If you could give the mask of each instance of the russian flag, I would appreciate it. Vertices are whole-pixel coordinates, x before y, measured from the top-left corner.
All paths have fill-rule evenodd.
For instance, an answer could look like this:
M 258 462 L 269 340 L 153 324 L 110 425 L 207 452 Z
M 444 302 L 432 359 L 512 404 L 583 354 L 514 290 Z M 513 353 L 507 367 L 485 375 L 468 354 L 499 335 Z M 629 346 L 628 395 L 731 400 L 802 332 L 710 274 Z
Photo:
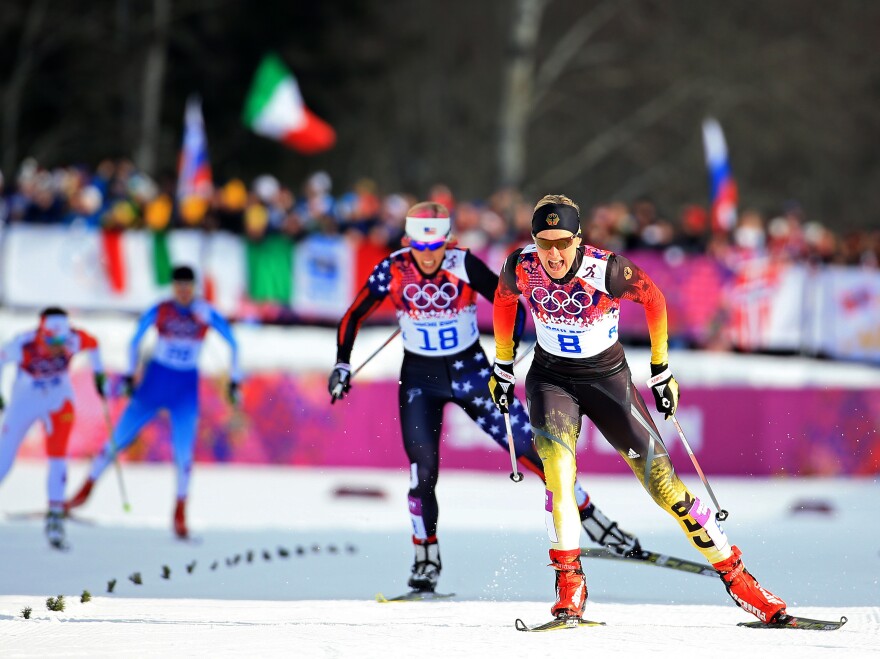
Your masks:
M 196 225 L 200 224 L 208 210 L 213 191 L 212 172 L 208 155 L 206 134 L 200 99 L 196 96 L 190 96 L 186 104 L 184 120 L 184 133 L 178 168 L 177 197 L 179 215 L 185 224 Z M 167 245 L 167 234 L 163 232 L 154 232 L 154 267 L 157 283 L 167 284 L 170 277 L 170 252 Z M 213 278 L 207 268 L 208 256 L 206 252 L 210 243 L 205 240 L 200 259 L 200 265 L 203 295 L 209 301 L 213 301 L 215 288 Z
M 710 178 L 711 204 L 711 211 L 713 226 L 716 231 L 730 231 L 736 226 L 737 218 L 738 190 L 730 168 L 726 143 L 722 129 L 718 121 L 713 118 L 707 118 L 702 124 L 706 162 Z
M 178 202 L 182 204 L 187 200 L 192 198 L 209 199 L 212 193 L 212 175 L 207 148 L 207 143 L 201 107 L 201 102 L 198 97 L 192 96 L 187 101 L 184 120 L 184 133 L 178 171 L 177 196 Z

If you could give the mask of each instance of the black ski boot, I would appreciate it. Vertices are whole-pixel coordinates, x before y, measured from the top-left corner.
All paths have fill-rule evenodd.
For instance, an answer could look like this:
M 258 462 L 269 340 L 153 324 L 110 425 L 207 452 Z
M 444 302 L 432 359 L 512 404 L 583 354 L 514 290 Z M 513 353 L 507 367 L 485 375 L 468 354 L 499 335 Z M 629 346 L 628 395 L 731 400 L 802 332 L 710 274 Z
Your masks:
M 580 511 L 582 526 L 593 541 L 618 555 L 630 557 L 640 555 L 642 550 L 638 538 L 620 529 L 616 522 L 612 522 L 591 502 Z
M 415 591 L 426 592 L 434 592 L 437 585 L 442 567 L 439 552 L 439 546 L 435 536 L 426 540 L 413 538 L 415 557 L 411 575 L 408 581 L 408 586 Z

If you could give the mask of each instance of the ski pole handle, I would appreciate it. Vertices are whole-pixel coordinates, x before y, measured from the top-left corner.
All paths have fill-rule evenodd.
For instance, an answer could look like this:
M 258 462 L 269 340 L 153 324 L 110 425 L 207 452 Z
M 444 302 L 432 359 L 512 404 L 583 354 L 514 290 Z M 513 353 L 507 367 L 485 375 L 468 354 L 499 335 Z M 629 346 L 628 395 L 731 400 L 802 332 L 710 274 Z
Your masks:
M 713 491 L 698 462 L 696 457 L 691 448 L 681 427 L 674 414 L 671 414 L 670 417 L 674 424 L 685 448 L 693 464 L 710 496 L 715 506 L 717 511 L 715 516 L 718 521 L 723 521 L 727 519 L 729 515 L 728 511 L 721 508 Z
M 401 333 L 402 329 L 399 327 L 369 356 L 368 356 L 362 364 L 351 372 L 348 380 L 349 382 L 374 358 Z M 335 404 L 336 400 L 340 399 L 343 393 L 343 383 L 339 382 L 331 392 L 331 405 Z
M 510 479 L 516 483 L 521 482 L 524 478 L 522 473 L 517 470 L 513 433 L 510 418 L 509 412 L 505 412 L 503 415 L 505 422 L 507 432 L 508 444 L 511 462 L 511 469 Z M 499 402 L 503 405 L 507 405 L 507 399 L 506 395 L 502 395 Z

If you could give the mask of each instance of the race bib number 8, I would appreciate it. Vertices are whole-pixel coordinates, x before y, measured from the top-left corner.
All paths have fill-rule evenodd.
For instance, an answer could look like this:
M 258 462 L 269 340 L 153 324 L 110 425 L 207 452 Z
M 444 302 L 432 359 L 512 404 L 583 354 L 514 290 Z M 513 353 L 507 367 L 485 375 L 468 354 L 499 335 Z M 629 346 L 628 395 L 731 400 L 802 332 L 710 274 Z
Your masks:
M 565 334 L 558 334 L 557 337 L 561 351 L 568 353 L 581 353 L 581 348 L 579 338 L 577 335 Z

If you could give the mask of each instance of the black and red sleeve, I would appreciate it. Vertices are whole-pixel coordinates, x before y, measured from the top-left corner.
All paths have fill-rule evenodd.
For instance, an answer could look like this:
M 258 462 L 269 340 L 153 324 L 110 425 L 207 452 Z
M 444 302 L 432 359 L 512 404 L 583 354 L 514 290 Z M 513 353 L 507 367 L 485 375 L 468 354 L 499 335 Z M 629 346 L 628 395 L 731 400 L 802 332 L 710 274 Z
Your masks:
M 610 258 L 606 273 L 606 288 L 612 296 L 633 301 L 644 306 L 650 339 L 652 354 L 651 363 L 656 365 L 668 363 L 668 325 L 665 298 L 662 292 L 648 274 L 625 257 L 615 255 Z
M 367 283 L 360 290 L 352 303 L 341 319 L 337 331 L 337 363 L 349 363 L 356 335 L 362 323 L 373 311 L 380 306 L 387 295 L 387 287 L 384 293 Z

